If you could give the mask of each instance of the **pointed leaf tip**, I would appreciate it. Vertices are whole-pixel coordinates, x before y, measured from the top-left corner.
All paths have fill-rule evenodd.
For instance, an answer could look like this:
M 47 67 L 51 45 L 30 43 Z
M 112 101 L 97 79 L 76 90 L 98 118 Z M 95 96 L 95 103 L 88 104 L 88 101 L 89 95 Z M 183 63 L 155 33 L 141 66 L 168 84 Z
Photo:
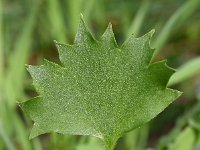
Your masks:
M 33 139 L 38 136 L 42 134 L 43 133 L 38 132 L 41 130 L 37 127 L 39 126 L 35 124 L 37 123 L 34 123 L 32 128 L 31 131 L 29 138 L 30 140 Z
M 83 14 L 81 12 L 80 17 L 80 19 L 79 28 L 81 24 L 82 25 L 87 29 L 86 24 L 84 20 Z
M 84 20 L 83 17 L 81 17 L 78 28 L 78 30 L 75 37 L 74 45 L 87 45 L 92 44 L 90 43 L 94 41 L 94 39 L 92 35 L 88 29 Z
M 113 32 L 112 25 L 113 24 L 109 23 L 105 31 L 102 36 L 102 38 L 112 38 L 110 37 L 114 38 L 114 33 Z
M 29 65 L 27 64 L 25 64 L 26 69 Z
M 118 47 L 115 37 L 113 30 L 112 25 L 113 24 L 109 23 L 106 29 L 101 38 L 101 41 L 102 39 L 103 43 L 107 43 L 109 46 L 109 44 L 113 45 L 114 43 L 114 47 Z
M 142 38 L 147 37 L 149 39 L 147 39 L 149 42 L 150 44 L 151 40 L 151 39 L 155 32 L 155 29 L 153 29 L 151 30 L 142 36 L 137 38 Z
M 28 72 L 32 66 L 32 65 L 25 64 L 25 67 Z
M 83 17 L 84 18 L 82 13 L 80 13 L 80 17 L 83 21 Z
M 108 29 L 113 30 L 112 27 L 112 23 L 110 21 L 107 28 L 110 28 Z
M 154 35 L 155 31 L 155 29 L 152 29 L 149 33 L 151 37 Z
M 53 40 L 53 41 L 55 44 L 60 43 L 56 40 Z

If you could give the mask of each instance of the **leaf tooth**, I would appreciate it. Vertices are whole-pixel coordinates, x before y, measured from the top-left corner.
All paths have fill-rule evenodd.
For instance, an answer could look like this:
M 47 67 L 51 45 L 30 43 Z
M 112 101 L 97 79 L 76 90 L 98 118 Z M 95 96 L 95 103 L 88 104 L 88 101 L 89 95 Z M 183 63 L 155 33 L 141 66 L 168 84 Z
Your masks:
M 24 113 L 30 117 L 32 121 L 34 121 L 35 122 L 32 130 L 31 131 L 31 135 L 30 133 L 29 139 L 32 139 L 37 136 L 44 133 L 45 132 L 40 132 L 42 131 L 39 127 L 37 122 L 40 117 L 41 113 L 42 114 L 41 110 L 43 110 L 42 99 L 42 98 L 38 96 L 36 97 L 35 97 L 25 102 L 19 103 L 20 108 L 24 111 Z
M 60 69 L 62 67 L 60 65 L 50 61 L 46 59 L 44 59 L 44 65 L 47 67 L 49 67 L 53 69 Z
M 41 69 L 41 67 L 44 65 L 38 66 L 28 65 L 26 69 L 27 69 L 33 79 L 34 79 L 41 73 L 39 73 Z
M 105 32 L 103 34 L 101 38 L 101 40 L 103 43 L 104 44 L 110 44 L 114 46 L 114 47 L 118 47 L 115 37 L 113 32 L 112 25 L 113 24 L 109 23 L 107 28 Z
M 67 44 L 62 43 L 55 40 L 54 41 L 55 45 L 59 52 L 60 49 L 63 49 L 63 47 L 67 50 L 68 47 L 73 47 L 73 45 Z
M 66 67 L 72 65 L 72 63 L 76 57 L 76 54 L 75 53 L 72 45 L 65 44 L 57 42 L 55 44 L 58 50 L 59 56 L 59 58 L 63 66 L 64 65 Z
M 104 137 L 103 142 L 104 140 L 105 148 L 106 150 L 110 150 L 114 149 L 115 145 L 116 144 L 118 139 L 119 139 L 120 136 L 114 136 L 112 137 Z
M 163 61 L 156 62 L 150 65 L 149 68 L 150 72 L 154 75 L 155 78 L 158 82 L 159 83 L 166 87 L 167 83 L 168 83 L 169 79 L 175 71 L 174 69 L 169 67 L 167 64 L 167 60 L 161 60 Z
M 87 28 L 85 23 L 83 17 L 81 17 L 80 22 L 78 27 L 78 31 L 75 37 L 75 41 L 74 42 L 75 45 L 79 45 L 88 44 L 95 41 L 92 35 Z
M 143 35 L 139 37 L 137 37 L 133 34 L 132 36 L 136 39 L 142 39 L 140 40 L 145 39 L 147 39 L 145 40 L 149 42 L 149 47 L 151 48 L 150 44 L 151 46 L 150 42 L 151 44 L 151 40 L 155 32 L 155 29 L 152 29 L 152 30 Z
M 133 33 L 123 44 L 122 43 L 121 49 L 125 51 L 126 57 L 130 57 L 128 58 L 131 59 L 133 64 L 137 64 L 142 67 L 149 65 L 149 64 L 151 61 L 154 51 L 155 50 L 150 47 L 150 41 L 153 34 L 155 30 L 152 30 L 143 36 L 136 38 Z
M 149 40 L 148 45 L 149 43 L 149 47 L 151 50 L 155 50 L 155 49 L 151 47 L 151 40 L 155 32 L 155 29 L 153 29 L 146 34 L 143 36 L 147 36 Z
M 27 69 L 31 76 L 33 80 L 33 84 L 37 92 L 42 95 L 44 94 L 44 90 L 48 87 L 45 87 L 49 84 L 44 83 L 50 80 L 50 78 L 51 78 L 55 76 L 55 74 L 59 74 L 60 73 L 60 69 L 62 68 L 64 68 L 59 65 L 49 61 L 45 59 L 44 58 L 43 65 L 37 66 L 33 66 L 31 65 L 27 66 Z M 52 71 L 53 70 L 55 71 Z
M 41 114 L 40 109 L 42 106 L 41 107 L 42 103 L 42 98 L 38 96 L 36 97 L 35 97 L 25 102 L 19 103 L 19 105 L 24 112 L 29 116 L 30 116 L 30 118 L 34 121 L 36 121 L 38 117 L 37 113 L 38 114 Z
M 45 133 L 49 133 L 49 131 L 46 131 L 43 127 L 42 130 L 39 124 L 35 122 L 31 130 L 31 132 L 29 138 L 30 139 L 32 139 L 40 135 Z

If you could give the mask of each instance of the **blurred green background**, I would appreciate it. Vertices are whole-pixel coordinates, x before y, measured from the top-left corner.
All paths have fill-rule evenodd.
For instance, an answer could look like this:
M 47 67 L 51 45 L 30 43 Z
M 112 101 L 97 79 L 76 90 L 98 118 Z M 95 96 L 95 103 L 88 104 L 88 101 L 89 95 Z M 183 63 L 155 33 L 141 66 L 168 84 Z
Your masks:
M 87 24 L 94 36 L 98 39 L 104 32 L 109 22 L 113 24 L 114 31 L 118 45 L 122 44 L 125 39 L 133 33 L 139 37 L 154 28 L 156 31 L 151 42 L 151 46 L 156 49 L 154 60 L 168 59 L 168 65 L 178 70 L 169 81 L 168 86 L 172 87 L 184 92 L 183 95 L 149 123 L 125 135 L 118 142 L 116 146 L 116 150 L 143 150 L 147 149 L 164 150 L 200 150 L 200 0 L 96 0 L 0 0 L 0 150 L 87 150 L 99 150 L 103 149 L 103 144 L 96 138 L 84 136 L 72 136 L 53 133 L 43 135 L 30 141 L 28 138 L 32 123 L 23 113 L 16 102 L 22 102 L 36 95 L 31 79 L 25 68 L 25 64 L 41 64 L 44 58 L 59 63 L 57 51 L 53 41 L 54 40 L 65 43 L 73 44 L 73 42 L 79 21 L 80 13 L 82 13 Z

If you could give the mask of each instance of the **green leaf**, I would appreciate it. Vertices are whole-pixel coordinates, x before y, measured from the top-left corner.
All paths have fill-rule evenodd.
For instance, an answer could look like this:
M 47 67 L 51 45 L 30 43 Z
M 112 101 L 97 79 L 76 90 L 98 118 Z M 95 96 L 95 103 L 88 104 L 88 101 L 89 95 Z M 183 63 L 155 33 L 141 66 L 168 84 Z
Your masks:
M 177 136 L 177 137 L 173 143 L 169 144 L 168 149 L 169 150 L 191 150 L 195 147 L 194 146 L 196 139 L 196 135 L 195 130 L 188 126 L 189 127 L 187 127 L 178 135 Z
M 76 37 L 73 45 L 67 45 L 56 42 L 62 66 L 45 60 L 43 65 L 39 66 L 29 66 L 27 67 L 33 79 L 33 83 L 40 96 L 21 104 L 22 109 L 31 117 L 34 122 L 30 137 L 33 138 L 41 134 L 52 132 L 77 135 L 91 135 L 99 138 L 104 141 L 106 149 L 110 150 L 114 148 L 116 142 L 124 133 L 136 128 L 149 121 L 162 111 L 175 99 L 182 94 L 178 91 L 166 88 L 167 83 L 174 70 L 166 66 L 166 61 L 162 61 L 151 64 L 150 62 L 154 51 L 150 48 L 149 43 L 153 31 L 139 38 L 132 36 L 120 47 L 116 44 L 111 23 L 99 41 L 95 40 L 87 29 L 83 20 L 81 19 Z
M 168 87 L 169 86 L 182 82 L 187 79 L 190 78 L 195 75 L 199 73 L 200 73 L 200 57 L 196 57 L 198 58 L 194 58 L 177 69 L 177 72 L 173 74 L 168 83 Z

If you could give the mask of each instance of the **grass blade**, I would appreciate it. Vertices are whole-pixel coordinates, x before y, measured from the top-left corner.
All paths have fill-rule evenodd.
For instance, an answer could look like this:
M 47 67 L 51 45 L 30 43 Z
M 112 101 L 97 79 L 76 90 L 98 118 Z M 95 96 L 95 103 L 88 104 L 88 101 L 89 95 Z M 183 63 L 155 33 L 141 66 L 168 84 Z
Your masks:
M 4 70 L 3 64 L 4 60 L 3 59 L 3 41 L 4 43 L 3 38 L 3 2 L 4 1 L 0 0 L 0 88 L 2 86 L 3 76 L 3 68 Z
M 172 86 L 173 85 L 181 82 L 193 76 L 198 73 L 200 73 L 200 57 L 196 57 L 198 58 L 193 59 L 185 64 L 179 68 L 178 68 L 177 72 L 173 74 L 169 81 L 168 86 Z
M 70 24 L 70 28 L 72 32 L 71 33 L 74 37 L 78 26 L 80 16 L 79 18 L 80 15 L 81 7 L 82 2 L 81 4 L 82 1 L 78 0 L 66 0 L 66 3 L 68 7 L 67 6 L 68 10 L 68 15 L 69 13 L 68 17 L 70 21 L 69 24 Z
M 4 130 L 0 119 L 0 138 L 1 136 L 3 140 L 8 149 L 9 150 L 15 150 L 15 149 L 13 144 L 9 138 L 9 137 L 5 132 L 5 130 Z
M 193 129 L 190 127 L 186 127 L 177 137 L 174 142 L 169 145 L 168 150 L 189 150 L 193 149 L 195 143 L 196 137 L 196 135 L 194 129 Z
M 167 22 L 160 33 L 154 41 L 152 45 L 156 48 L 156 50 L 154 54 L 154 57 L 158 54 L 164 44 L 165 44 L 169 37 L 171 32 L 176 26 L 181 24 L 184 21 L 190 16 L 191 16 L 194 11 L 198 8 L 200 7 L 200 1 L 198 0 L 189 0 L 172 15 Z
M 58 1 L 53 0 L 49 0 L 45 1 L 47 2 L 47 12 L 48 18 L 50 22 L 51 27 L 50 28 L 52 33 L 52 37 L 57 38 L 53 40 L 56 40 L 60 42 L 67 42 L 67 40 L 66 35 L 67 37 L 66 31 L 67 33 L 66 28 L 66 27 L 63 17 L 64 19 L 64 14 L 63 16 L 61 9 L 62 11 L 61 5 L 60 7 L 60 2 Z
M 138 11 L 131 24 L 127 33 L 127 37 L 128 37 L 132 34 L 134 34 L 136 37 L 140 31 L 142 24 L 149 9 L 151 2 L 150 0 L 143 0 L 143 1 Z
M 16 42 L 15 47 L 14 45 L 15 50 L 13 52 L 11 56 L 10 54 L 8 65 L 9 63 L 9 67 L 7 70 L 6 79 L 5 90 L 6 97 L 8 100 L 9 104 L 11 107 L 15 107 L 17 98 L 18 99 L 22 99 L 23 87 L 24 80 L 25 74 L 25 69 L 24 65 L 27 61 L 29 52 L 31 45 L 32 40 L 31 39 L 32 33 L 36 19 L 37 9 L 38 7 L 36 3 L 35 2 L 35 6 L 33 6 L 30 14 L 27 19 L 27 20 L 24 25 L 24 27 L 21 33 L 21 34 Z

